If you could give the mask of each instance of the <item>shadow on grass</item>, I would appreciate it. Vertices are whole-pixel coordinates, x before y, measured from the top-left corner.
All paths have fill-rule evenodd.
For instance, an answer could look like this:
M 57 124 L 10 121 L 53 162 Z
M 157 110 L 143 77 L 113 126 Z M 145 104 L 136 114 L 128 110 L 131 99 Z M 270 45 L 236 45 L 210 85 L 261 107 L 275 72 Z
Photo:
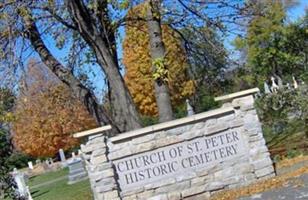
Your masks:
M 31 191 L 31 195 L 34 199 L 35 198 L 42 196 L 47 193 L 49 193 L 49 190 L 42 192 L 39 191 L 41 190 L 36 190 L 32 192 Z

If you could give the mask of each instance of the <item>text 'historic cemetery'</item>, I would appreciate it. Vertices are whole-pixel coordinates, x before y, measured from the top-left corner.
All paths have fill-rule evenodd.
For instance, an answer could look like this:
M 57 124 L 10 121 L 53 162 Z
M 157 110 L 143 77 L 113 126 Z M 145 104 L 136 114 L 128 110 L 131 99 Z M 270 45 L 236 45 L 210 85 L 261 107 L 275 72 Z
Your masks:
M 119 182 L 122 190 L 130 189 L 152 183 L 169 177 L 173 177 L 183 172 L 187 173 L 196 169 L 204 169 L 212 166 L 218 163 L 235 157 L 244 154 L 244 146 L 241 133 L 235 130 L 228 130 L 214 135 L 196 138 L 196 139 L 161 148 L 151 151 L 128 157 L 115 161 L 114 162 L 119 178 Z

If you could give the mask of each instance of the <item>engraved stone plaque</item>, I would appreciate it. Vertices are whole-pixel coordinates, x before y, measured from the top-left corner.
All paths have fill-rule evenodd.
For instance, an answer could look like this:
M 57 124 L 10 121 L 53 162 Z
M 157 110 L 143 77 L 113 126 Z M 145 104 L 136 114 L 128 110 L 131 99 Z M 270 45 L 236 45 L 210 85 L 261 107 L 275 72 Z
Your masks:
M 167 178 L 174 177 L 174 178 L 183 173 L 191 172 L 197 169 L 206 169 L 219 163 L 245 154 L 245 147 L 242 135 L 238 130 L 230 129 L 213 135 L 200 137 L 195 139 L 160 148 L 135 155 L 116 160 L 114 162 L 118 176 L 121 189 L 124 190 L 141 187 L 151 183 L 155 183 Z

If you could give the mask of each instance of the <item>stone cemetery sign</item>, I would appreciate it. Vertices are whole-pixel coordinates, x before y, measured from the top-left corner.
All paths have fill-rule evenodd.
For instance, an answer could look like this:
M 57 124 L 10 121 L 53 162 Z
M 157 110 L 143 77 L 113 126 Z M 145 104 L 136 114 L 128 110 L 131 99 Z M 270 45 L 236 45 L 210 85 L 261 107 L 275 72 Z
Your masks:
M 216 98 L 217 101 L 225 101 L 221 108 L 175 120 L 155 125 L 109 137 L 104 132 L 112 127 L 106 126 L 75 134 L 74 137 L 88 137 L 88 141 L 85 145 L 81 145 L 82 156 L 85 162 L 94 197 L 96 199 L 164 199 L 173 200 L 191 197 L 195 199 L 208 199 L 214 191 L 242 186 L 259 180 L 268 178 L 275 175 L 270 156 L 263 137 L 261 125 L 254 107 L 254 100 L 253 95 L 259 89 L 248 90 Z
M 140 186 L 171 177 L 175 177 L 180 174 L 189 172 L 196 168 L 203 168 L 204 170 L 220 162 L 228 160 L 245 153 L 244 145 L 241 134 L 235 130 L 229 130 L 207 137 L 203 136 L 190 141 L 187 141 L 172 145 L 159 149 L 121 159 L 114 162 L 119 179 L 121 189 L 126 190 L 131 188 Z

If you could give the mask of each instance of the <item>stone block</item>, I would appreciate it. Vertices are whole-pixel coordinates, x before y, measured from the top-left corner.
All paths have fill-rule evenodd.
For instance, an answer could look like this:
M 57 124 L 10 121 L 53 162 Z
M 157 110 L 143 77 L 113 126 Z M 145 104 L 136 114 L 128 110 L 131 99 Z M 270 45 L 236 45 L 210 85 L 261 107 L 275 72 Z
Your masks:
M 217 121 L 217 119 L 215 118 L 210 118 L 212 119 L 208 119 L 206 122 L 206 127 L 211 127 L 216 125 Z
M 179 182 L 190 179 L 197 177 L 196 173 L 194 172 L 186 172 L 181 174 L 180 174 L 176 177 L 176 181 Z
M 148 142 L 154 140 L 155 136 L 154 134 L 148 134 L 137 138 L 135 138 L 132 140 L 132 144 L 138 144 Z
M 256 178 L 255 174 L 251 172 L 252 173 L 248 173 L 243 176 L 244 182 L 249 183 L 256 180 Z
M 94 150 L 92 153 L 92 154 L 95 158 L 97 156 L 104 155 L 106 152 L 106 148 L 102 148 L 100 149 Z
M 102 186 L 115 185 L 116 183 L 115 179 L 113 178 L 115 177 L 107 177 L 109 178 L 105 178 L 100 180 L 96 182 L 97 185 Z
M 165 131 L 166 136 L 172 136 L 181 134 L 188 131 L 190 128 L 187 126 L 183 125 L 183 126 L 178 127 L 167 130 L 166 129 L 166 133 Z
M 254 99 L 252 95 L 248 95 L 250 96 L 245 96 L 236 98 L 232 100 L 232 105 L 235 104 L 242 104 L 253 105 L 254 103 Z
M 168 200 L 180 200 L 181 198 L 180 192 L 170 192 L 172 193 L 168 193 Z
M 237 127 L 245 125 L 244 124 L 244 120 L 241 118 L 238 117 L 236 118 L 230 122 L 230 127 Z
M 130 148 L 131 147 L 127 147 L 125 148 L 124 148 L 118 151 L 112 152 L 111 151 L 108 155 L 108 158 L 111 160 L 113 160 L 129 155 L 133 154 Z
M 172 144 L 178 143 L 182 141 L 182 139 L 178 136 L 169 136 L 165 138 L 161 138 L 157 140 L 156 141 L 155 146 L 157 147 L 161 147 L 166 146 Z
M 252 166 L 253 164 L 255 170 L 261 169 L 266 167 L 267 166 L 272 166 L 272 159 L 271 161 L 270 157 L 265 157 L 267 158 L 264 158 L 260 160 L 258 160 L 252 163 Z
M 106 147 L 105 143 L 96 143 L 98 144 L 81 145 L 81 149 L 82 153 L 89 153 L 95 151 L 93 150 L 101 149 Z
M 102 193 L 106 192 L 111 191 L 114 189 L 116 189 L 116 186 L 114 185 L 99 185 L 94 187 L 94 191 L 97 193 Z
M 218 120 L 217 125 L 208 127 L 207 128 L 206 134 L 208 135 L 211 134 L 223 131 L 229 128 L 229 123 L 222 123 L 219 121 Z
M 106 170 L 94 173 L 90 175 L 90 178 L 96 180 L 94 181 L 99 181 L 106 178 L 111 177 L 113 177 L 114 176 L 114 172 L 112 168 L 108 169 L 106 169 Z
M 108 138 L 106 143 L 109 149 L 109 152 L 115 151 L 119 149 L 121 148 L 119 147 L 118 146 L 120 145 L 121 147 L 121 142 L 120 144 L 114 144 L 109 138 Z
M 194 123 L 193 129 L 195 130 L 199 130 L 204 128 L 206 124 L 206 122 L 199 122 L 195 124 Z
M 161 195 L 157 195 L 150 198 L 147 199 L 149 200 L 168 200 L 168 198 L 167 194 L 159 194 Z
M 249 154 L 250 156 L 254 156 L 259 154 L 263 154 L 268 152 L 268 148 L 264 145 L 262 146 L 261 146 L 258 148 L 253 148 L 249 150 Z
M 212 182 L 208 182 L 206 185 L 205 183 L 205 190 L 207 191 L 211 191 L 221 189 L 223 189 L 225 185 L 225 183 L 221 181 L 216 181 Z
M 185 200 L 209 200 L 210 198 L 210 193 L 209 192 L 205 192 L 201 194 L 199 194 L 185 198 Z
M 166 131 L 160 131 L 152 133 L 154 134 L 155 141 L 157 139 L 158 139 L 166 137 Z
M 123 200 L 136 200 L 137 198 L 137 196 L 135 194 L 133 195 L 122 197 Z
M 205 191 L 205 186 L 203 185 L 204 186 L 192 187 L 188 189 L 183 190 L 181 193 L 182 197 L 185 197 L 183 198 L 197 194 L 199 194 Z
M 95 197 L 95 200 L 105 200 L 103 194 L 104 193 L 99 193 L 101 194 L 97 194 Z
M 224 183 L 226 186 L 229 185 L 230 185 L 242 182 L 243 180 L 243 176 L 241 175 L 233 175 L 233 176 L 223 179 Z
M 135 194 L 140 193 L 144 191 L 144 188 L 142 187 L 138 188 L 128 190 L 122 191 L 120 192 L 121 196 L 130 196 Z
M 141 193 L 137 194 L 137 198 L 140 199 L 147 199 L 155 195 L 154 190 L 148 190 L 146 191 L 145 191 Z
M 165 186 L 157 188 L 155 191 L 155 192 L 159 194 L 161 193 L 165 193 L 175 191 L 181 191 L 190 187 L 191 186 L 190 181 L 187 180 L 187 181 L 180 182 L 178 183 Z
M 222 169 L 225 167 L 220 164 L 216 164 L 218 165 L 213 165 L 212 167 L 207 170 L 209 174 L 213 174 L 218 171 L 222 170 Z
M 217 122 L 220 123 L 229 123 L 235 119 L 235 114 L 233 113 L 231 114 L 230 114 L 217 118 Z
M 191 179 L 191 183 L 192 187 L 203 185 L 205 182 L 206 177 L 196 177 L 198 178 Z
M 176 182 L 175 178 L 170 178 L 162 180 L 161 180 L 157 182 L 145 185 L 145 188 L 146 190 L 160 187 L 172 184 Z
M 132 149 L 132 154 L 138 153 L 151 150 L 155 148 L 156 146 L 156 141 L 151 141 L 149 142 L 148 142 L 137 145 L 133 148 Z M 128 155 L 130 154 L 125 154 Z
M 203 135 L 205 131 L 203 130 L 191 130 L 191 131 L 184 133 L 178 136 L 181 140 L 189 140 L 196 137 Z
M 97 165 L 103 163 L 107 161 L 107 159 L 106 155 L 101 155 L 99 156 L 95 156 L 97 157 L 91 156 L 90 162 L 92 163 L 90 164 Z
M 111 199 L 118 198 L 119 196 L 118 191 L 116 190 L 108 192 L 106 192 L 104 194 L 104 199 L 108 200 Z
M 105 136 L 102 135 L 104 134 L 100 134 L 96 135 L 93 135 L 88 137 L 89 140 L 88 140 L 87 144 L 91 144 L 104 143 L 105 145 Z
M 233 167 L 229 167 L 227 168 L 226 168 L 222 170 L 218 171 L 214 173 L 214 179 L 219 181 L 232 176 L 237 173 L 234 169 Z
M 202 168 L 200 169 L 196 169 L 195 171 L 198 177 L 208 175 L 209 173 L 208 174 L 208 169 L 204 169 Z
M 255 171 L 255 173 L 258 179 L 259 178 L 264 177 L 264 176 L 269 175 L 273 173 L 274 173 L 274 169 L 273 166 L 268 166 L 266 167 Z
M 254 171 L 252 170 L 254 170 L 252 165 L 247 162 L 245 163 L 246 162 L 239 164 L 235 166 L 234 165 L 234 169 L 237 175 L 238 174 L 244 174 L 249 173 Z
M 266 142 L 265 142 L 264 138 L 261 139 L 257 141 L 251 142 L 250 141 L 249 145 L 251 149 L 256 148 L 258 148 L 265 145 Z
M 248 140 L 250 143 L 251 143 L 262 140 L 263 138 L 264 137 L 260 134 L 258 134 L 256 135 L 250 136 Z
M 96 166 L 96 170 L 99 171 L 103 171 L 107 169 L 112 168 L 112 163 L 110 162 L 106 162 L 104 163 L 103 163 L 99 165 Z

